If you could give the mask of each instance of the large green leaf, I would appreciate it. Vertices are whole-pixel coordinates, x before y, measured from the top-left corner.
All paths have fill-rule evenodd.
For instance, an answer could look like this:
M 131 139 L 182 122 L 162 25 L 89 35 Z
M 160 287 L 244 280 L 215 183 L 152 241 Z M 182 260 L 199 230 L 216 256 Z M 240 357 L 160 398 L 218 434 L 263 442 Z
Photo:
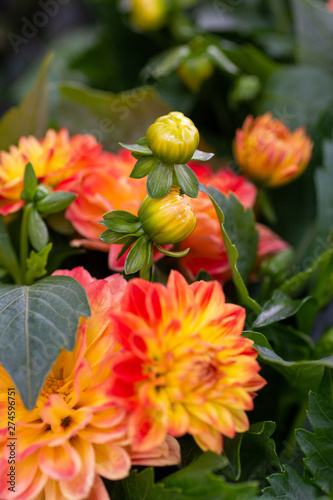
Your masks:
M 49 99 L 47 79 L 50 64 L 53 54 L 49 54 L 45 59 L 35 82 L 32 88 L 18 107 L 12 108 L 3 116 L 0 122 L 0 149 L 7 149 L 12 144 L 16 144 L 21 136 L 33 135 L 38 137 L 44 134 L 48 125 L 49 115 L 49 107 L 48 103 Z
M 333 71 L 333 13 L 328 10 L 324 2 L 317 0 L 292 0 L 292 5 L 294 17 L 294 23 L 296 38 L 296 56 L 300 62 L 320 65 Z
M 327 238 L 327 235 L 332 231 L 333 225 L 333 188 L 332 184 L 333 172 L 333 141 L 327 141 L 329 140 L 323 142 L 323 160 L 324 168 L 317 169 L 315 173 L 315 179 L 317 199 L 317 211 L 316 230 L 318 238 Z M 332 15 L 332 32 L 333 30 L 333 13 Z
M 291 298 L 280 290 L 276 290 L 273 295 L 271 299 L 264 304 L 261 312 L 253 324 L 253 328 L 262 327 L 287 318 L 295 315 L 306 302 L 312 298 L 310 296 L 297 300 Z
M 250 269 L 253 258 L 253 252 L 256 251 L 257 239 L 257 234 L 255 230 L 253 232 L 253 215 L 249 215 L 249 213 L 242 208 L 242 213 L 240 211 L 235 198 L 231 196 L 231 200 L 228 205 L 222 198 L 224 196 L 216 189 L 212 187 L 208 188 L 199 182 L 199 190 L 203 192 L 209 196 L 213 204 L 220 222 L 222 234 L 234 282 L 239 294 L 241 301 L 248 307 L 259 314 L 261 310 L 260 305 L 251 298 L 245 285 L 238 266 L 239 253 L 237 248 L 228 232 L 227 227 L 231 230 L 233 235 L 237 240 L 239 245 L 242 246 L 242 241 L 244 242 L 242 262 L 241 266 L 244 273 Z M 232 220 L 232 207 L 236 207 L 236 215 L 245 233 L 244 241 L 240 235 L 241 231 L 237 231 L 233 221 L 227 222 L 223 212 L 223 207 L 227 205 L 228 218 Z M 249 261 L 243 253 L 247 249 L 249 253 Z M 249 228 L 245 227 L 247 221 L 249 224 Z
M 273 368 L 284 376 L 289 382 L 292 387 L 296 387 L 302 395 L 306 395 L 310 389 L 316 390 L 321 380 L 325 367 L 333 368 L 333 355 L 317 360 L 291 361 L 287 361 L 283 359 L 275 353 L 264 335 L 257 332 L 244 332 L 244 336 L 251 338 L 254 342 L 254 346 L 257 350 L 259 354 L 259 359 Z
M 152 86 L 143 86 L 118 94 L 92 89 L 81 84 L 73 83 L 62 83 L 58 85 L 55 103 L 55 113 L 59 125 L 67 127 L 71 133 L 87 133 L 95 135 L 96 139 L 106 147 L 114 151 L 119 151 L 119 142 L 131 144 L 144 135 L 147 129 L 159 116 L 168 113 L 169 109 L 160 99 Z
M 217 471 L 225 466 L 227 462 L 226 457 L 209 452 L 200 455 L 200 456 L 188 466 L 169 476 L 163 479 L 163 484 L 169 488 L 177 488 L 181 490 L 178 497 L 179 500 L 236 500 L 240 499 L 247 500 L 251 500 L 256 497 L 257 488 L 258 486 L 256 482 L 233 484 L 228 483 L 220 476 L 213 474 L 213 471 Z
M 259 479 L 263 480 L 269 472 L 280 470 L 280 464 L 279 459 L 276 453 L 275 443 L 271 436 L 275 430 L 276 424 L 270 421 L 265 421 L 251 425 L 250 429 L 245 433 L 236 435 L 235 439 L 224 438 L 224 447 L 223 454 L 228 458 L 229 462 L 228 466 L 223 469 L 223 474 L 227 475 L 232 481 L 244 480 L 250 477 L 253 479 Z
M 271 475 L 267 478 L 271 485 L 263 490 L 263 494 L 260 498 L 263 500 L 268 500 L 274 498 L 289 500 L 313 500 L 319 497 L 319 490 L 297 472 L 291 466 L 285 465 L 285 472 Z
M 179 489 L 171 488 L 165 488 L 163 484 L 160 483 L 154 484 L 154 469 L 150 467 L 145 469 L 140 474 L 137 470 L 133 470 L 127 478 L 121 481 L 118 481 L 113 492 L 114 498 L 118 498 L 124 500 L 179 500 Z
M 302 450 L 306 456 L 305 461 L 305 465 L 309 469 L 313 476 L 313 482 L 317 484 L 325 493 L 333 495 L 333 409 L 332 374 L 329 370 L 326 370 L 317 394 L 310 393 L 309 398 L 309 410 L 308 417 L 310 421 L 313 432 L 302 429 L 296 430 L 296 438 Z
M 285 122 L 287 126 L 293 129 L 299 126 L 306 126 L 313 129 L 322 114 L 328 110 L 333 100 L 333 79 L 331 74 L 327 72 L 323 67 L 301 66 L 291 66 L 278 69 L 267 81 L 264 88 L 264 94 L 258 111 L 261 113 L 273 110 L 275 116 Z
M 50 370 L 61 349 L 64 348 L 70 351 L 74 348 L 78 324 L 80 315 L 87 317 L 91 314 L 85 290 L 75 279 L 65 276 L 53 276 L 45 278 L 30 286 L 6 285 L 0 285 L 0 322 L 1 326 L 0 345 L 0 361 L 13 380 L 27 409 L 33 409 L 46 377 Z

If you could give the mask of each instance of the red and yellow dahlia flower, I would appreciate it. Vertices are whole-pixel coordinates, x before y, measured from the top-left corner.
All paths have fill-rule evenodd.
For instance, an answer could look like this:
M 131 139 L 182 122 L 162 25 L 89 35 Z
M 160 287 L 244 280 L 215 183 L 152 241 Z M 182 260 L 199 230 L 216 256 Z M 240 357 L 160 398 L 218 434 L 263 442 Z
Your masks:
M 190 248 L 189 254 L 180 259 L 180 268 L 190 279 L 194 280 L 199 271 L 203 269 L 210 273 L 213 278 L 223 283 L 232 277 L 230 267 L 221 233 L 220 224 L 213 206 L 209 198 L 204 193 L 200 193 L 197 199 L 190 198 L 190 204 L 194 213 L 197 217 L 197 224 L 193 233 L 181 242 L 181 249 Z M 200 182 L 206 185 L 211 185 L 220 191 L 227 197 L 231 191 L 246 208 L 253 208 L 257 192 L 257 188 L 242 176 L 236 174 L 228 168 L 223 168 L 214 173 L 210 167 L 190 162 L 190 166 L 195 172 Z M 269 256 L 288 248 L 288 244 L 267 227 L 257 223 L 256 225 L 259 236 L 257 255 L 255 267 L 259 266 L 260 262 Z
M 269 187 L 284 185 L 303 173 L 307 166 L 311 158 L 313 145 L 310 139 L 306 134 L 304 127 L 299 128 L 292 133 L 281 120 L 273 119 L 272 113 L 268 112 L 254 119 L 250 114 L 246 119 L 241 129 L 236 130 L 236 137 L 234 143 L 234 150 L 235 156 L 244 175 L 261 185 Z
M 21 199 L 25 167 L 28 162 L 32 163 L 37 177 L 40 181 L 54 188 L 63 180 L 69 178 L 74 172 L 87 168 L 93 169 L 104 163 L 104 155 L 108 154 L 101 152 L 101 145 L 97 143 L 95 138 L 90 135 L 76 135 L 70 138 L 67 129 L 61 129 L 58 133 L 50 128 L 43 139 L 39 140 L 32 136 L 20 138 L 18 146 L 10 146 L 9 152 L 0 151 L 0 213 L 4 215 L 15 212 L 21 208 L 24 203 Z
M 258 373 L 260 368 L 256 360 L 257 352 L 252 346 L 252 341 L 241 336 L 244 324 L 245 312 L 241 306 L 226 303 L 221 286 L 216 282 L 196 282 L 189 286 L 180 273 L 172 270 L 167 286 L 138 279 L 134 279 L 128 284 L 119 311 L 113 313 L 115 335 L 124 348 L 113 360 L 113 370 L 115 377 L 111 393 L 123 401 L 127 399 L 127 409 L 131 412 L 129 431 L 134 449 L 141 451 L 149 450 L 152 446 L 163 442 L 167 434 L 177 437 L 189 432 L 202 449 L 222 453 L 223 435 L 233 438 L 236 432 L 244 432 L 250 427 L 245 411 L 253 409 L 254 392 L 265 385 L 265 381 Z
M 14 387 L 13 382 L 0 365 L 0 469 L 2 473 L 0 479 L 0 499 L 5 500 L 70 500 L 74 499 L 105 500 L 109 498 L 100 476 L 114 480 L 127 477 L 132 464 L 163 465 L 179 463 L 179 446 L 172 437 L 153 445 L 142 454 L 133 450 L 129 430 L 129 414 L 124 404 L 120 404 L 110 393 L 109 387 L 112 374 L 112 359 L 121 348 L 113 334 L 112 313 L 118 310 L 127 284 L 121 276 L 116 275 L 100 280 L 93 279 L 88 272 L 79 267 L 71 271 L 59 271 L 54 274 L 65 274 L 76 278 L 86 289 L 92 312 L 90 319 L 81 318 L 75 349 L 71 352 L 62 350 L 49 373 L 35 407 L 31 412 L 26 411 L 17 394 L 16 399 L 16 479 L 15 492 L 8 490 L 7 478 L 10 468 L 8 461 L 6 405 L 8 388 Z

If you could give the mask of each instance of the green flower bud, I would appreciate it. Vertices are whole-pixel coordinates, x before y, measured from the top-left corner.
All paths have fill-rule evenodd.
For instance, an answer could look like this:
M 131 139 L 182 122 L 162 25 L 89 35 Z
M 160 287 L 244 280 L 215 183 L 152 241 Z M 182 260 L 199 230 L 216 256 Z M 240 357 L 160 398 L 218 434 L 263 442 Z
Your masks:
M 148 196 L 141 203 L 138 213 L 139 219 L 145 232 L 155 243 L 160 245 L 177 243 L 183 240 L 192 233 L 196 226 L 196 218 L 189 204 L 189 198 L 184 195 L 180 195 L 180 190 L 177 186 L 172 186 L 168 194 L 161 198 L 153 199 Z
M 155 157 L 168 164 L 183 164 L 190 160 L 194 153 L 199 143 L 199 133 L 192 121 L 180 112 L 172 112 L 167 115 L 159 117 L 148 129 L 146 135 L 146 140 L 147 144 L 153 153 Z

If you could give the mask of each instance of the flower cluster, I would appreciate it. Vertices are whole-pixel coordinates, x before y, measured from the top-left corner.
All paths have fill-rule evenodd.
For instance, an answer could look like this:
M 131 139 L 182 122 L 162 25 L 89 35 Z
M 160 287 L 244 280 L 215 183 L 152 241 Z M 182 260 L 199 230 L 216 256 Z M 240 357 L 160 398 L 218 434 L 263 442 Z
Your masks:
M 93 279 L 88 272 L 79 267 L 71 271 L 59 271 L 54 274 L 73 276 L 86 289 L 92 312 L 90 319 L 81 318 L 76 344 L 72 353 L 62 350 L 46 379 L 34 410 L 28 412 L 20 401 L 16 401 L 17 483 L 14 493 L 8 490 L 7 478 L 10 468 L 6 453 L 7 418 L 4 409 L 8 387 L 13 387 L 13 382 L 0 365 L 1 426 L 0 434 L 4 439 L 0 444 L 0 466 L 2 473 L 0 480 L 0 498 L 4 500 L 11 499 L 25 500 L 84 499 L 109 499 L 99 475 L 114 480 L 126 477 L 132 465 L 160 465 L 177 464 L 180 459 L 178 443 L 170 437 L 152 445 L 143 453 L 135 449 L 130 433 L 130 414 L 128 409 L 111 395 L 110 386 L 113 379 L 113 364 L 121 349 L 114 334 L 112 314 L 119 310 L 127 283 L 121 276 L 116 275 L 100 280 Z

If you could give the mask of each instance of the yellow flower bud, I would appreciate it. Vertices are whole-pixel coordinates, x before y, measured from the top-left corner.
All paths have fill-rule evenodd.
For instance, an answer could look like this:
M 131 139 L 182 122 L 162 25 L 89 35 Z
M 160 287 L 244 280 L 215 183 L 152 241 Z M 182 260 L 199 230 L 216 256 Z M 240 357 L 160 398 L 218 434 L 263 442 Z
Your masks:
M 165 163 L 170 164 L 184 164 L 192 157 L 199 143 L 199 133 L 192 121 L 180 112 L 172 112 L 167 115 L 159 117 L 148 129 L 146 135 L 146 141 L 148 146 L 156 157 Z
M 131 17 L 132 21 L 136 26 L 142 30 L 155 30 L 160 28 L 164 23 L 166 19 L 167 10 L 166 5 L 164 0 L 132 0 Z
M 196 226 L 196 217 L 193 213 L 189 203 L 189 198 L 185 195 L 180 195 L 180 190 L 177 186 L 172 186 L 168 194 L 161 198 L 153 199 L 148 196 L 141 203 L 138 213 L 139 219 L 146 234 L 156 243 L 160 245 L 178 243 L 190 235 L 194 230 Z

